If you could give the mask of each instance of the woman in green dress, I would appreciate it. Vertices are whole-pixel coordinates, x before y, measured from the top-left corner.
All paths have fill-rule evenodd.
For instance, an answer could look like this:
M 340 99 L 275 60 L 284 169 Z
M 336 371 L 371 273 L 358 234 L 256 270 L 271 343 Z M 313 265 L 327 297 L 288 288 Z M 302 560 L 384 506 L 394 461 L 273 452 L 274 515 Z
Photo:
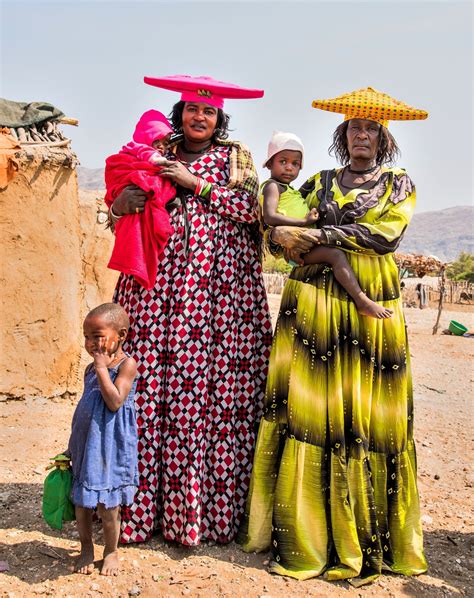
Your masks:
M 317 207 L 320 217 L 318 230 L 289 227 L 276 227 L 269 234 L 269 247 L 275 254 L 283 249 L 287 256 L 304 264 L 304 254 L 318 243 L 343 249 L 363 290 L 371 299 L 394 311 L 387 320 L 361 316 L 349 296 L 333 277 L 331 268 L 323 264 L 294 267 L 284 290 L 272 350 L 267 384 L 265 413 L 260 425 L 249 496 L 239 540 L 245 551 L 272 550 L 271 572 L 302 579 L 324 574 L 328 580 L 350 579 L 357 585 L 374 579 L 384 569 L 412 576 L 427 571 L 423 548 L 416 477 L 416 459 L 413 435 L 413 400 L 409 353 L 396 264 L 393 257 L 415 208 L 415 187 L 403 169 L 384 166 L 395 159 L 399 149 L 387 129 L 388 119 L 406 120 L 427 118 L 427 112 L 414 109 L 369 87 L 335 99 L 313 102 L 315 107 L 346 114 L 346 120 L 336 130 L 332 147 L 343 168 L 318 173 L 301 188 L 310 208 Z

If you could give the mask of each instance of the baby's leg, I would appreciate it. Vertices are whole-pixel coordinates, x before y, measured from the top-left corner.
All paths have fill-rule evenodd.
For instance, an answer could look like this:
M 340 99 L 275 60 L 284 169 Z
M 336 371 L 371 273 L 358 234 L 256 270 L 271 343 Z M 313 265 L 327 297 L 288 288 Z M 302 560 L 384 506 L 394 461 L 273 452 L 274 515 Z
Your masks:
M 101 575 L 110 576 L 114 576 L 118 574 L 119 569 L 118 550 L 117 550 L 120 531 L 120 507 L 108 509 L 102 504 L 98 504 L 98 513 L 102 520 L 103 529 L 105 544 L 103 556 L 103 564 L 101 570 Z
M 393 310 L 387 308 L 369 299 L 366 294 L 362 291 L 355 275 L 343 251 L 336 248 L 319 245 L 303 256 L 305 265 L 313 264 L 328 263 L 332 267 L 335 278 L 345 289 L 355 302 L 358 312 L 364 315 L 379 318 L 388 318 L 393 314 Z
M 77 523 L 77 527 L 79 534 L 81 546 L 81 553 L 75 565 L 75 572 L 88 575 L 92 573 L 94 568 L 94 550 L 92 538 L 92 509 L 76 506 L 75 509 Z

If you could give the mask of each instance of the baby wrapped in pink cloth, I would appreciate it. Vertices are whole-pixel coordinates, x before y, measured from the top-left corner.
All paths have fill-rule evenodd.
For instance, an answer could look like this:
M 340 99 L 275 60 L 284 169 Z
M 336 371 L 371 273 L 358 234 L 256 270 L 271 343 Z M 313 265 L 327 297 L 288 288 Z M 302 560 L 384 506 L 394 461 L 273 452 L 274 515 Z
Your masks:
M 165 206 L 176 194 L 175 188 L 169 180 L 159 175 L 159 165 L 165 143 L 173 131 L 166 117 L 160 111 L 150 110 L 143 114 L 136 126 L 132 141 L 122 147 L 120 152 L 107 158 L 105 172 L 106 192 L 105 201 L 109 208 L 113 206 L 113 202 L 125 187 L 132 184 L 139 187 L 148 193 L 149 198 L 145 205 L 144 211 L 138 214 L 128 214 L 121 217 L 115 225 L 115 243 L 108 267 L 133 276 L 145 289 L 151 289 L 155 284 L 159 260 L 162 256 L 172 230 Z

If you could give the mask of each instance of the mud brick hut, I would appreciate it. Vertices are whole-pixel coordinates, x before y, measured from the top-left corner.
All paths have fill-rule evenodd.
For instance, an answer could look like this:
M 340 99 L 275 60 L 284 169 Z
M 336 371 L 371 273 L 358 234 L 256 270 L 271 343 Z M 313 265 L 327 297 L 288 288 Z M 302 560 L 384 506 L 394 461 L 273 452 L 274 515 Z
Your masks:
M 78 124 L 72 119 L 66 119 L 62 112 L 49 104 L 39 103 L 22 103 L 0 100 L 0 188 L 2 261 L 0 280 L 2 311 L 0 365 L 1 369 L 0 396 L 19 398 L 29 396 L 51 397 L 77 393 L 81 384 L 82 317 L 89 304 L 104 300 L 97 289 L 101 276 L 95 269 L 96 256 L 105 251 L 95 241 L 104 242 L 109 252 L 110 234 L 97 224 L 95 199 L 91 202 L 89 197 L 83 205 L 80 201 L 75 167 L 78 162 L 70 143 L 61 130 L 61 124 Z M 110 285 L 104 292 L 110 300 Z M 105 258 L 101 254 L 100 259 L 105 270 Z

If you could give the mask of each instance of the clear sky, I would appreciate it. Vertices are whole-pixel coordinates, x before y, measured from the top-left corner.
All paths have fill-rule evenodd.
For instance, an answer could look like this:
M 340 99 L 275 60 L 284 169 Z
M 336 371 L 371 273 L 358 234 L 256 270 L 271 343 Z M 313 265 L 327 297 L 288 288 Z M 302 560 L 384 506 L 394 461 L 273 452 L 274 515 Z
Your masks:
M 431 113 L 427 121 L 393 123 L 389 126 L 403 153 L 398 165 L 406 168 L 418 187 L 418 212 L 472 203 L 472 2 L 446 1 L 303 2 L 291 1 L 136 1 L 132 2 L 64 0 L 55 2 L 1 0 L 1 97 L 19 101 L 46 101 L 56 105 L 68 116 L 80 119 L 79 128 L 64 127 L 83 166 L 97 168 L 131 138 L 135 122 L 143 111 L 154 107 L 168 113 L 178 95 L 143 84 L 143 77 L 175 74 L 208 75 L 243 85 L 265 89 L 263 100 L 227 101 L 226 110 L 231 116 L 232 137 L 250 146 L 262 178 L 267 174 L 261 168 L 268 141 L 274 129 L 292 131 L 302 138 L 306 148 L 305 166 L 297 184 L 318 170 L 336 165 L 326 151 L 341 116 L 311 108 L 312 99 L 329 97 L 370 85 Z

